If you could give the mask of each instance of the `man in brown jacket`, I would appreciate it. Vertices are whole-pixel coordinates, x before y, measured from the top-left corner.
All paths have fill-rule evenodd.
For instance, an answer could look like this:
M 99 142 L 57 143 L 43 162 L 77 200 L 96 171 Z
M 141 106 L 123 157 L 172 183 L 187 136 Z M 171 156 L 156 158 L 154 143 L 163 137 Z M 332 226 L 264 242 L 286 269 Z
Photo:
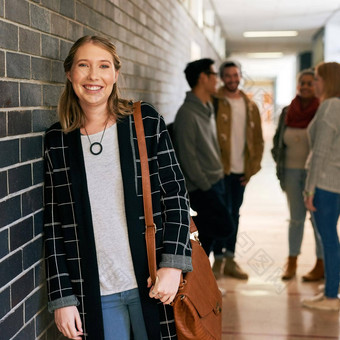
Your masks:
M 220 145 L 225 177 L 224 177 L 227 195 L 226 200 L 228 208 L 232 216 L 234 223 L 233 237 L 229 238 L 226 242 L 218 242 L 214 248 L 215 261 L 213 269 L 217 276 L 221 274 L 222 268 L 223 258 L 225 258 L 224 275 L 228 275 L 240 279 L 248 279 L 248 274 L 243 271 L 234 260 L 235 249 L 237 238 L 239 219 L 239 211 L 242 204 L 245 188 L 252 175 L 256 173 L 260 170 L 264 144 L 262 135 L 261 120 L 258 108 L 255 103 L 248 98 L 244 92 L 239 89 L 241 77 L 241 70 L 239 65 L 234 62 L 226 61 L 220 67 L 220 77 L 224 84 L 218 91 L 214 99 L 214 103 L 216 116 L 218 139 Z

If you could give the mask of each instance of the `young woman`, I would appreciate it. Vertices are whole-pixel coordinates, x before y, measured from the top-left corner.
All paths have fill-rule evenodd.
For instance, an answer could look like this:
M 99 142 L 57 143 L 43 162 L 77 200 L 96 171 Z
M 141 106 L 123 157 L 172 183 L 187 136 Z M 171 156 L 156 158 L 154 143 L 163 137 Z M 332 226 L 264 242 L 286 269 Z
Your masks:
M 303 306 L 323 310 L 339 310 L 340 304 L 338 297 L 340 265 L 340 250 L 337 226 L 340 210 L 340 104 L 340 64 L 335 62 L 317 64 L 314 85 L 316 94 L 320 99 L 321 104 L 315 116 L 308 129 L 311 151 L 307 162 L 308 168 L 305 190 L 305 204 L 307 209 L 311 211 L 321 238 L 324 252 L 325 272 L 325 292 L 316 296 L 302 301 Z
M 297 265 L 297 258 L 300 253 L 303 236 L 306 213 L 303 194 L 306 176 L 305 164 L 309 151 L 307 132 L 307 127 L 313 118 L 319 105 L 319 101 L 315 96 L 313 84 L 314 76 L 313 70 L 304 70 L 298 74 L 297 96 L 292 100 L 290 105 L 284 108 L 280 117 L 277 129 L 273 139 L 273 145 L 272 154 L 277 166 L 277 175 L 280 181 L 281 188 L 285 191 L 287 198 L 290 215 L 288 234 L 289 250 L 289 254 L 285 271 L 282 276 L 282 280 L 290 280 L 295 276 Z M 314 233 L 316 245 L 316 254 L 317 260 L 313 269 L 301 278 L 306 281 L 316 281 L 324 278 L 322 247 L 320 237 L 313 222 Z
M 177 291 L 182 271 L 192 271 L 189 235 L 189 214 L 188 199 L 183 177 L 177 162 L 163 119 L 150 104 L 142 103 L 142 113 L 148 152 L 154 216 L 156 227 L 156 243 L 158 268 L 156 284 L 152 285 L 148 274 L 140 163 L 131 102 L 119 97 L 117 81 L 121 64 L 114 46 L 106 39 L 94 36 L 84 36 L 73 45 L 64 63 L 67 78 L 65 90 L 61 96 L 58 109 L 60 122 L 54 125 L 47 131 L 45 141 L 45 234 L 46 266 L 49 310 L 54 313 L 58 329 L 69 339 L 99 339 L 112 340 L 176 338 L 171 303 Z

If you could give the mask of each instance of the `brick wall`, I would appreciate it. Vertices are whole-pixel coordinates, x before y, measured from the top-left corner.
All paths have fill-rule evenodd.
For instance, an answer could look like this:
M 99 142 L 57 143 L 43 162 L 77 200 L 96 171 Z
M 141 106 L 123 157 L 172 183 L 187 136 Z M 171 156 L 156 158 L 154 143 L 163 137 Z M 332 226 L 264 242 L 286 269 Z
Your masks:
M 179 0 L 0 0 L 0 340 L 15 339 L 57 339 L 57 332 L 51 316 L 47 311 L 42 255 L 43 151 L 43 134 L 45 129 L 56 120 L 56 105 L 64 82 L 63 61 L 73 41 L 86 34 L 107 35 L 115 42 L 123 63 L 120 85 L 125 96 L 148 101 L 154 104 L 170 123 L 183 99 L 187 86 L 182 72 L 190 57 L 190 47 L 192 39 L 201 47 L 203 55 L 219 59 L 211 46 Z

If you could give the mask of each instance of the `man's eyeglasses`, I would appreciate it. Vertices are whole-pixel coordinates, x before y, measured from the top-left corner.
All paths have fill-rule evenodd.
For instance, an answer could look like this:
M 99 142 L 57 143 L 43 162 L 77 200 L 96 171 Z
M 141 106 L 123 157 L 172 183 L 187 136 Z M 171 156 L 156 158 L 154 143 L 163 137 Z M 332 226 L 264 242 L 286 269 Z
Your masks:
M 205 71 L 204 73 L 208 75 L 213 75 L 217 76 L 219 74 L 217 72 L 209 71 Z

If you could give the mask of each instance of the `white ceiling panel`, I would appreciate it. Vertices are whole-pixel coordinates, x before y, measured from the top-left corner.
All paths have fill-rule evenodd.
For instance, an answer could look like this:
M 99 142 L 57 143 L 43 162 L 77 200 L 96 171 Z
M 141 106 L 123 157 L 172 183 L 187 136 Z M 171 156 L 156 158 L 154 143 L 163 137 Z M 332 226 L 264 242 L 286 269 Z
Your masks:
M 340 0 L 211 0 L 226 35 L 227 43 L 227 50 L 233 53 L 272 51 L 281 51 L 287 53 L 306 50 L 311 46 L 313 35 L 338 11 L 340 11 Z M 243 37 L 243 32 L 248 31 L 263 31 L 266 30 L 297 30 L 299 33 L 297 37 L 285 38 L 257 38 L 249 39 Z

